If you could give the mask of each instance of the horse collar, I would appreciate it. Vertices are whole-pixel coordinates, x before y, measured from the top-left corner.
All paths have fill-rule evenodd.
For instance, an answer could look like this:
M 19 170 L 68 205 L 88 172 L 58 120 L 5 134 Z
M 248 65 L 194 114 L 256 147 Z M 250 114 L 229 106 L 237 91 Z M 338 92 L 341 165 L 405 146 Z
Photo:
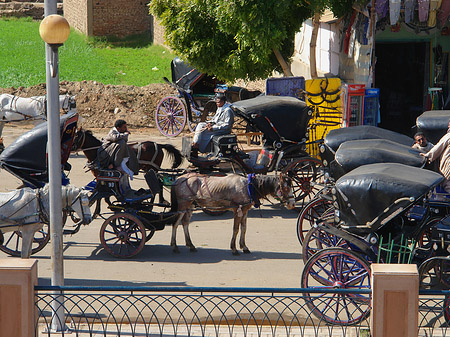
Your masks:
M 258 197 L 256 195 L 257 191 L 254 184 L 255 175 L 253 172 L 252 174 L 248 174 L 248 180 L 247 187 L 249 195 L 251 202 L 253 202 L 255 208 L 259 208 L 261 204 Z

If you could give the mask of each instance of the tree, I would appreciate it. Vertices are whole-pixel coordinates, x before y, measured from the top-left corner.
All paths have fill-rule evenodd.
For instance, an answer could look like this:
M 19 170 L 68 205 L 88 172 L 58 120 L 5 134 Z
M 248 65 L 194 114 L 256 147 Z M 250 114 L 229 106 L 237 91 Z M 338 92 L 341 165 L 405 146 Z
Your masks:
M 187 0 L 152 0 L 149 5 L 151 14 L 157 17 L 165 28 L 165 37 L 168 44 L 175 53 L 202 72 L 215 75 L 223 80 L 230 81 L 241 78 L 251 80 L 269 77 L 273 70 L 282 71 L 288 76 L 290 71 L 286 61 L 293 55 L 295 32 L 299 31 L 303 22 L 331 2 L 342 3 L 342 0 Z

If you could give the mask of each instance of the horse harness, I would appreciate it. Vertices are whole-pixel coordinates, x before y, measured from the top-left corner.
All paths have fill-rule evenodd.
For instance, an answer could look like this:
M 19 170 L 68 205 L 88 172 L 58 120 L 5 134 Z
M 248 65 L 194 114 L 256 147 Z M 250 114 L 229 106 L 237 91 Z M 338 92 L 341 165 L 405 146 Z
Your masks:
M 155 142 L 153 142 L 154 149 L 154 153 L 153 156 L 150 161 L 144 160 L 141 159 L 142 150 L 143 146 L 143 143 L 139 143 L 138 145 L 137 158 L 139 164 L 149 165 L 151 166 L 158 171 L 161 167 L 155 163 L 155 160 L 158 154 L 159 148 L 157 143 Z
M 18 96 L 14 95 L 13 96 L 10 103 L 9 102 L 10 109 L 4 109 L 3 106 L 0 106 L 1 112 L 10 112 L 18 114 L 23 116 L 24 120 L 33 120 L 38 118 L 36 117 L 40 117 L 43 113 L 43 115 L 47 116 L 47 99 L 45 99 L 43 105 L 44 105 L 43 109 L 39 112 L 39 115 L 33 116 L 31 116 L 17 110 L 18 109 L 13 109 L 13 105 L 15 101 L 16 101 L 20 98 L 22 98 Z M 41 102 L 39 100 L 35 100 L 39 102 Z M 17 106 L 17 102 L 16 102 L 16 106 Z

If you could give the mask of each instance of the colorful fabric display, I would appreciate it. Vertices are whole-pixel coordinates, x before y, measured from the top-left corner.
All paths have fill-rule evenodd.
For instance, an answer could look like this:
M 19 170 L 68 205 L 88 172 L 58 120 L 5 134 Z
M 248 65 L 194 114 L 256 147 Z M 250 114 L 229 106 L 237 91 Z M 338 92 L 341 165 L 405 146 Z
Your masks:
M 409 23 L 413 21 L 414 15 L 414 9 L 416 2 L 416 0 L 405 0 L 404 7 L 405 5 L 405 11 L 404 9 L 405 17 L 405 23 Z
M 445 25 L 450 14 L 450 0 L 442 0 L 442 3 L 437 15 L 439 22 L 439 23 L 441 27 L 445 26 Z
M 437 11 L 441 6 L 442 0 L 430 0 L 430 6 L 428 22 L 428 26 L 430 27 L 434 27 L 436 24 L 436 19 Z
M 389 0 L 389 7 L 390 19 L 390 23 L 391 25 L 395 25 L 398 21 L 400 15 L 401 1 L 402 0 Z
M 426 22 L 428 18 L 429 9 L 430 5 L 429 0 L 418 0 L 418 4 L 419 20 L 421 22 Z
M 376 0 L 375 7 L 376 12 L 378 16 L 378 20 L 380 20 L 386 16 L 388 11 L 389 4 L 389 0 Z

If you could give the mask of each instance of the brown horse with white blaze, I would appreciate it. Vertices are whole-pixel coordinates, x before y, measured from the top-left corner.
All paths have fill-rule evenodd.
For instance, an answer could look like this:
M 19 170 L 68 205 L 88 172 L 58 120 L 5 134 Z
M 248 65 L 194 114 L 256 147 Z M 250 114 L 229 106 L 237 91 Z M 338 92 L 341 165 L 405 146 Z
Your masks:
M 188 173 L 178 177 L 171 189 L 171 199 L 172 211 L 182 212 L 172 228 L 171 246 L 175 254 L 179 252 L 176 242 L 176 235 L 177 227 L 182 224 L 185 236 L 186 246 L 190 248 L 191 253 L 197 251 L 191 240 L 188 229 L 194 206 L 212 209 L 231 210 L 234 214 L 233 234 L 230 247 L 234 256 L 239 254 L 236 248 L 236 239 L 240 228 L 241 229 L 239 244 L 244 253 L 251 253 L 245 242 L 245 237 L 248 212 L 253 205 L 258 206 L 261 199 L 271 195 L 286 203 L 288 209 L 293 209 L 295 202 L 290 178 L 286 176 L 249 175 L 249 178 L 239 175 L 229 175 L 223 176 Z

